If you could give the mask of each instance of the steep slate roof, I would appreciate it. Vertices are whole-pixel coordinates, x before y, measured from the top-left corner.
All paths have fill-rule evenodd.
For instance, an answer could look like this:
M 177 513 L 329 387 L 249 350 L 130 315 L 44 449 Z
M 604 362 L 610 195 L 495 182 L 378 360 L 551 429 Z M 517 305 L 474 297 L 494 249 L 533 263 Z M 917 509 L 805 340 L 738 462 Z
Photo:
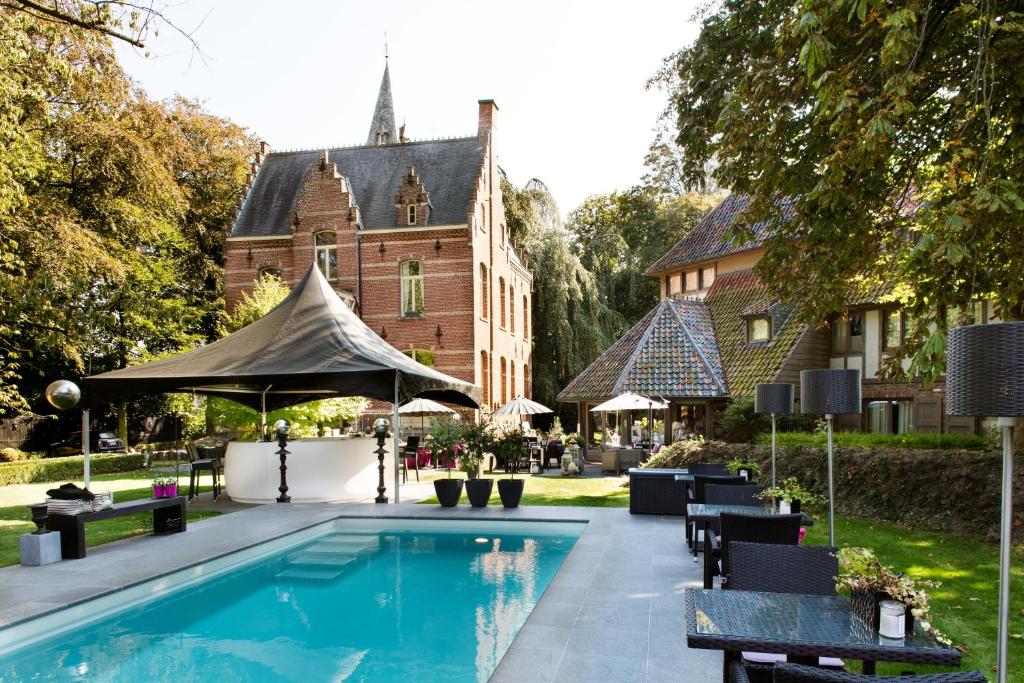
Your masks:
M 349 180 L 365 228 L 393 227 L 396 223 L 395 196 L 410 165 L 414 166 L 430 197 L 432 207 L 429 218 L 430 225 L 466 224 L 483 152 L 477 136 L 456 139 L 329 149 L 329 160 L 337 165 L 338 172 Z M 309 151 L 270 153 L 263 161 L 229 237 L 288 235 L 293 231 L 291 217 L 308 171 L 322 156 L 322 151 Z
M 398 131 L 396 126 L 388 64 L 386 64 L 381 83 L 367 140 L 367 145 L 377 144 L 378 134 L 383 133 L 387 142 L 394 143 L 399 141 Z
M 719 275 L 704 300 L 710 309 L 714 324 L 715 334 L 731 396 L 753 395 L 756 384 L 771 381 L 776 377 L 785 360 L 806 326 L 792 316 L 792 307 L 775 303 L 769 292 L 752 271 L 746 270 Z M 743 315 L 766 314 L 772 318 L 772 338 L 770 342 L 746 343 L 746 322 Z
M 613 397 L 626 390 L 645 395 L 671 397 L 717 397 L 727 395 L 724 373 L 716 342 L 709 308 L 703 302 L 677 299 L 665 299 L 599 357 L 558 395 L 559 401 L 573 401 Z
M 713 259 L 759 247 L 770 231 L 770 222 L 764 221 L 753 225 L 754 239 L 744 244 L 737 245 L 724 239 L 725 233 L 749 203 L 749 195 L 730 195 L 709 212 L 695 227 L 663 256 L 656 261 L 647 269 L 646 274 L 653 275 L 694 263 Z M 784 200 L 781 204 L 787 218 L 791 215 L 791 200 Z

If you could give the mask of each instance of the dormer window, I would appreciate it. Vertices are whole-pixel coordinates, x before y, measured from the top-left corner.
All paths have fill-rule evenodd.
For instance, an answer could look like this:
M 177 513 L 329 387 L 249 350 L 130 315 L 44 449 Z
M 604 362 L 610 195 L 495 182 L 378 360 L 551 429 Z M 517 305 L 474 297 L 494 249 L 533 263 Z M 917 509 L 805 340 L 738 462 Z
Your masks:
M 337 245 L 336 234 L 333 230 L 316 233 L 315 238 L 315 254 L 316 262 L 321 272 L 326 279 L 333 280 L 337 278 Z
M 747 343 L 766 342 L 771 341 L 771 319 L 767 316 L 756 316 L 746 319 L 746 331 Z
M 407 222 L 409 226 L 416 225 L 417 219 L 417 205 L 407 205 Z

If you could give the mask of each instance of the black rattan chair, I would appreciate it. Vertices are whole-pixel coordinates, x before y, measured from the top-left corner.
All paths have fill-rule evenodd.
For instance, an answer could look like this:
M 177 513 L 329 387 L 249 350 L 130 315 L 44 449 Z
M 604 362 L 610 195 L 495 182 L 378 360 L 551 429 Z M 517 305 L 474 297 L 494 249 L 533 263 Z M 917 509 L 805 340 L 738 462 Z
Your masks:
M 704 487 L 705 502 L 709 504 L 761 506 L 765 504 L 756 496 L 764 491 L 764 487 L 757 485 L 727 485 L 706 483 Z
M 881 682 L 900 683 L 985 683 L 987 679 L 979 672 L 971 671 L 889 677 L 882 677 L 816 668 L 810 665 L 786 664 L 776 664 L 773 674 L 773 683 L 877 683 Z
M 722 463 L 692 463 L 687 466 L 688 472 L 693 475 L 729 476 L 726 464 Z
M 725 486 L 739 486 L 749 484 L 744 478 L 738 476 L 718 475 L 698 475 L 694 476 L 692 484 L 688 489 L 688 495 L 687 504 L 701 504 L 707 502 L 706 498 L 705 487 L 709 484 Z M 698 541 L 696 523 L 687 519 L 685 532 L 688 546 L 691 550 Z
M 191 501 L 198 493 L 199 479 L 203 471 L 210 471 L 213 481 L 213 499 L 218 500 L 220 493 L 220 460 L 216 458 L 200 458 L 196 444 L 186 442 L 186 449 L 189 459 L 189 491 L 188 500 Z
M 712 550 L 705 559 L 704 567 L 705 575 L 705 585 L 709 585 L 713 576 L 720 574 L 723 578 L 723 585 L 728 583 L 730 575 L 730 544 L 735 541 L 797 546 L 799 539 L 799 532 L 803 517 L 799 514 L 777 515 L 765 516 L 724 513 L 720 516 L 721 532 L 720 541 L 710 534 L 708 540 Z
M 546 469 L 552 460 L 555 461 L 553 467 L 558 468 L 561 466 L 561 458 L 565 451 L 565 445 L 558 441 L 552 441 L 546 446 L 543 459 L 541 465 L 542 470 Z

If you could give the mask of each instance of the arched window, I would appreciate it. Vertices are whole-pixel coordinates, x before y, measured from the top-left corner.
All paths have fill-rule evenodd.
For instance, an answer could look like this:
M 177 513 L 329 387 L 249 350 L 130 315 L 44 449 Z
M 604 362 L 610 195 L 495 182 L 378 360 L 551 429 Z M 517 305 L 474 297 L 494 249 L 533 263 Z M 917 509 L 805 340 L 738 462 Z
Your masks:
M 518 395 L 516 389 L 516 379 L 515 364 L 514 360 L 510 360 L 509 366 L 510 368 L 510 383 L 511 393 L 510 398 L 513 398 Z
M 337 278 L 337 254 L 336 233 L 333 231 L 318 232 L 314 237 L 315 243 L 315 254 L 316 262 L 322 274 L 329 280 L 333 280 Z
M 281 280 L 282 274 L 281 268 L 267 266 L 259 268 L 259 278 L 261 279 L 264 277 L 274 277 Z
M 421 261 L 406 261 L 401 264 L 401 316 L 417 316 L 424 314 L 424 298 L 423 265 Z
M 507 370 L 506 366 L 507 364 L 506 359 L 503 355 L 500 360 L 500 403 L 503 404 L 507 402 Z
M 529 309 L 527 297 L 524 295 L 522 300 L 523 310 L 522 308 L 523 324 L 523 336 L 525 339 L 529 339 L 529 329 L 528 325 L 529 319 Z
M 480 353 L 481 357 L 481 383 L 483 391 L 483 406 L 489 405 L 490 401 L 489 370 L 488 356 L 487 352 L 482 350 Z
M 486 319 L 488 316 L 488 282 L 487 267 L 481 262 L 479 269 L 481 304 L 481 317 Z
M 526 398 L 531 396 L 530 377 L 530 370 L 528 364 L 524 364 L 523 367 L 523 394 Z
M 510 331 L 514 336 L 515 333 L 516 322 L 515 305 L 515 296 L 514 287 L 509 287 L 509 309 Z
M 499 284 L 500 322 L 500 327 L 505 328 L 506 324 L 506 302 L 505 281 L 503 277 L 499 277 Z

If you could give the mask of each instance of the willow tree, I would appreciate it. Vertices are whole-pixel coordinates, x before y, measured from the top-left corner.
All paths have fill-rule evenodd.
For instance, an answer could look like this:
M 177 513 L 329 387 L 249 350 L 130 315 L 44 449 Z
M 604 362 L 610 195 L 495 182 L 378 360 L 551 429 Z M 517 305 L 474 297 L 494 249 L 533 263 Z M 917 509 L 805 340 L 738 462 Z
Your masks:
M 657 79 L 670 90 L 684 183 L 693 188 L 703 183 L 708 165 L 714 162 L 713 178 L 724 187 L 753 197 L 748 211 L 733 227 L 732 236 L 742 241 L 755 221 L 773 219 L 776 226 L 757 270 L 783 296 L 804 301 L 809 318 L 819 320 L 842 308 L 850 289 L 888 283 L 916 321 L 905 352 L 916 357 L 917 368 L 933 375 L 940 371 L 949 312 L 987 298 L 1002 319 L 1024 319 L 1024 205 L 1021 194 L 1024 165 L 1021 94 L 1024 90 L 1024 3 L 912 0 L 897 3 L 880 0 L 726 0 L 706 14 L 696 43 L 671 56 Z M 783 220 L 783 203 L 793 211 L 790 220 Z
M 531 317 L 533 324 L 532 391 L 534 399 L 553 408 L 558 406 L 555 397 L 564 386 L 583 370 L 614 341 L 623 325 L 622 317 L 607 306 L 600 295 L 595 278 L 582 264 L 571 248 L 568 235 L 562 225 L 557 207 L 549 191 L 539 180 L 532 180 L 522 189 L 517 189 L 503 177 L 502 186 L 507 224 L 514 241 L 527 261 L 534 275 Z M 575 424 L 575 411 L 567 408 L 558 411 L 566 424 Z

